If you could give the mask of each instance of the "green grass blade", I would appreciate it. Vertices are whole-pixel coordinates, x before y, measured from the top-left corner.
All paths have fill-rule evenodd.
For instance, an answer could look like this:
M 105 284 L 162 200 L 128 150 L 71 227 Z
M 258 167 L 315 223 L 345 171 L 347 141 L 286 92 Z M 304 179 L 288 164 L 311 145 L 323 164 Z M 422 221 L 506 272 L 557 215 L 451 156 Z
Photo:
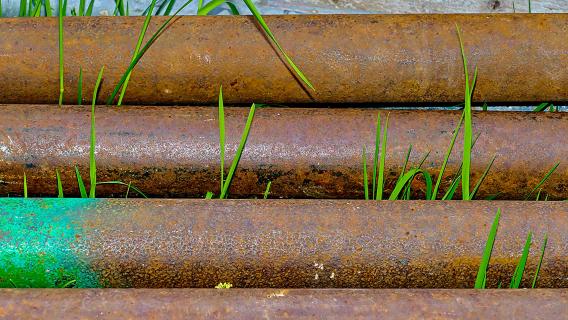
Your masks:
M 262 16 L 254 4 L 251 0 L 243 0 L 243 1 L 259 24 L 267 36 L 277 48 L 282 55 L 298 77 L 311 89 L 315 91 L 315 88 L 309 80 L 297 66 L 279 43 L 264 20 Z M 197 14 L 200 15 L 206 15 L 212 10 L 222 4 L 226 3 L 226 0 L 213 0 L 206 4 L 205 6 L 199 7 Z M 234 14 L 233 8 L 230 5 L 230 7 Z
M 540 104 L 532 110 L 534 111 L 532 112 L 541 112 L 546 110 L 550 105 L 549 103 L 542 103 Z
M 496 155 L 494 155 L 490 161 L 484 172 L 480 178 L 477 182 L 472 192 L 471 193 L 469 198 L 473 200 L 477 193 L 479 188 L 489 172 L 496 158 Z
M 113 16 L 117 16 L 117 14 L 121 16 L 125 16 L 124 3 L 124 1 L 122 0 L 115 0 L 115 9 L 113 13 Z
M 194 0 L 188 0 L 171 16 L 164 22 L 146 43 L 131 62 L 129 66 L 119 81 L 116 85 L 111 95 L 107 100 L 107 105 L 111 105 L 119 91 L 125 82 L 128 75 L 134 68 L 147 51 L 156 40 L 163 32 L 169 24 L 177 15 L 177 14 Z
M 542 264 L 543 259 L 545 252 L 546 247 L 548 239 L 548 235 L 547 237 L 546 233 L 543 242 L 543 244 L 541 248 L 541 253 L 538 265 L 533 279 L 532 286 L 533 289 L 536 288 L 536 284 L 538 280 L 538 278 Z
M 372 198 L 376 200 L 376 193 L 377 187 L 376 189 L 377 178 L 378 168 L 379 154 L 380 140 L 381 128 L 381 124 L 380 113 L 377 113 L 377 119 L 375 137 L 375 146 L 373 160 L 373 174 L 372 179 L 373 177 L 372 186 Z
M 78 105 L 81 106 L 82 104 L 82 100 L 83 100 L 82 96 L 83 84 L 83 78 L 82 69 L 80 66 L 80 69 L 78 81 Z
M 151 19 L 151 13 L 152 13 L 156 3 L 156 0 L 152 0 L 150 6 L 148 13 L 145 18 L 142 28 L 139 35 L 131 61 L 132 62 L 138 54 L 144 38 L 148 28 L 149 23 Z M 121 90 L 117 104 L 119 106 L 121 105 L 132 73 L 132 70 L 129 70 Z
M 384 174 L 386 154 L 387 137 L 388 129 L 389 117 L 388 113 L 386 118 L 385 125 L 381 141 L 381 153 L 379 163 L 379 167 L 377 181 L 377 190 L 376 199 L 381 201 L 383 197 L 384 187 Z
M 0 0 L 0 17 L 4 16 L 3 15 L 2 10 L 2 0 Z
M 94 5 L 94 0 L 91 0 L 89 3 L 88 7 L 85 13 L 85 16 L 92 16 L 93 9 Z
M 465 114 L 463 111 L 460 119 L 455 129 L 451 139 L 450 144 L 446 152 L 444 160 L 439 172 L 436 183 L 434 187 L 431 200 L 436 200 L 436 199 L 441 182 L 443 176 L 445 172 L 449 158 L 454 147 L 457 136 L 459 132 L 464 119 Z
M 211 1 L 204 6 L 203 7 L 202 0 L 200 0 L 199 4 L 198 5 L 198 10 L 197 15 L 204 16 L 208 14 L 214 9 L 224 4 L 228 6 L 230 10 L 233 15 L 238 15 L 240 14 L 237 7 L 231 2 L 224 0 L 215 0 Z
M 408 200 L 410 200 L 411 192 L 411 183 L 407 183 L 401 199 Z M 420 161 L 418 166 L 414 168 L 416 169 L 420 169 L 428 157 L 431 151 L 427 151 L 427 152 Z M 432 190 L 431 185 L 429 189 L 427 186 L 426 193 L 426 200 L 429 200 L 431 196 L 432 192 Z M 398 184 L 398 179 L 397 182 Z
M 532 9 L 531 0 L 528 0 L 528 12 L 531 13 L 532 13 Z
M 471 103 L 471 93 L 468 70 L 467 59 L 460 30 L 458 25 L 456 25 L 457 32 L 459 40 L 462 59 L 465 79 L 464 120 L 464 132 L 463 155 L 462 181 L 462 194 L 463 200 L 469 200 L 470 190 L 470 178 L 471 162 L 472 136 L 472 126 Z
M 27 14 L 26 15 L 27 1 L 25 0 L 20 0 L 19 12 L 18 16 L 21 17 L 25 17 Z
M 525 200 L 528 200 L 533 193 L 538 189 L 546 182 L 559 166 L 560 162 L 559 162 L 555 164 L 552 169 L 549 170 L 549 171 L 543 178 L 531 191 L 525 198 Z
M 63 37 L 63 16 L 64 14 L 63 9 L 63 5 L 61 0 L 59 0 L 58 3 L 59 7 L 58 18 L 58 28 L 59 50 L 59 83 L 60 87 L 59 94 L 59 106 L 62 106 L 63 102 L 64 90 L 64 60 Z
M 535 201 L 539 201 L 542 190 L 543 189 L 539 189 L 537 194 L 536 197 Z
M 23 186 L 24 198 L 28 198 L 28 194 L 27 181 L 27 177 L 25 172 L 24 171 L 23 182 Z
M 166 9 L 164 13 L 165 17 L 166 16 L 170 15 L 171 11 L 172 11 L 174 6 L 176 2 L 176 0 L 170 0 Z
M 93 93 L 91 113 L 91 119 L 90 142 L 90 163 L 89 167 L 90 175 L 90 185 L 89 198 L 95 198 L 96 183 L 96 161 L 95 156 L 96 140 L 95 117 L 95 108 L 97 96 L 104 70 L 104 67 L 102 67 L 98 75 L 97 79 Z
M 263 29 L 266 34 L 272 41 L 276 46 L 285 59 L 295 72 L 298 77 L 311 89 L 315 91 L 315 88 L 309 80 L 296 65 L 284 50 L 278 42 L 266 23 L 260 13 L 255 6 L 252 0 L 243 0 L 246 5 Z
M 219 121 L 218 119 L 219 132 L 220 154 L 220 190 L 223 190 L 224 186 L 225 154 L 225 126 L 224 109 L 224 105 L 222 91 L 222 85 L 219 90 L 218 109 L 218 113 Z
M 57 189 L 58 191 L 58 198 L 64 198 L 63 189 L 61 180 L 59 171 L 56 168 Z
M 35 2 L 34 9 L 32 16 L 35 17 L 39 17 L 41 14 L 42 3 L 41 0 L 38 0 Z M 31 1 L 30 2 L 31 4 Z
M 252 123 L 254 116 L 256 108 L 254 102 L 250 109 L 249 113 L 241 139 L 235 156 L 233 160 L 228 174 L 222 190 L 220 195 L 220 199 L 225 199 L 228 194 L 228 190 L 232 181 L 233 176 L 235 172 L 241 157 L 247 141 Z
M 80 16 L 84 16 L 85 12 L 85 0 L 80 0 L 79 3 L 79 11 L 78 15 Z
M 77 166 L 75 166 L 75 172 L 81 197 L 82 198 L 87 198 L 87 194 L 85 186 L 82 178 Z
M 520 285 L 526 265 L 530 248 L 532 236 L 532 232 L 529 232 L 527 237 L 521 258 L 516 268 L 510 284 L 510 288 L 517 289 L 521 286 Z
M 127 184 L 127 183 L 120 181 L 105 181 L 103 182 L 97 182 L 96 185 L 119 185 L 126 186 L 127 188 L 127 194 L 126 192 L 127 196 L 130 189 L 132 189 L 133 190 L 140 195 L 145 198 L 148 198 L 148 196 L 138 188 L 130 183 Z
M 366 147 L 364 144 L 363 149 L 362 159 L 363 167 L 363 172 L 364 196 L 365 200 L 369 200 L 369 192 L 367 166 L 366 160 L 367 156 Z
M 487 240 L 477 275 L 474 288 L 477 289 L 485 289 L 487 271 L 489 264 L 495 240 L 498 228 L 499 221 L 501 213 L 501 209 L 498 209 L 497 213 L 495 217 Z
M 397 179 L 397 184 L 401 179 L 402 177 L 406 171 L 407 166 L 409 161 L 409 157 L 411 153 L 412 149 L 412 144 L 410 144 L 407 152 L 405 157 L 405 161 L 401 171 L 398 178 Z
M 268 181 L 268 182 L 267 186 L 263 195 L 263 199 L 268 199 L 269 193 L 270 195 L 271 181 Z
M 421 169 L 413 168 L 403 175 L 403 177 L 398 181 L 393 190 L 388 200 L 396 200 L 398 199 L 403 188 L 409 184 L 411 184 L 416 175 L 421 174 L 424 176 L 426 183 L 426 198 L 429 199 L 431 195 L 432 187 L 432 180 L 431 175 L 427 172 Z
M 232 15 L 240 15 L 240 13 L 236 5 L 231 2 L 228 1 L 224 3 L 229 7 L 230 10 Z

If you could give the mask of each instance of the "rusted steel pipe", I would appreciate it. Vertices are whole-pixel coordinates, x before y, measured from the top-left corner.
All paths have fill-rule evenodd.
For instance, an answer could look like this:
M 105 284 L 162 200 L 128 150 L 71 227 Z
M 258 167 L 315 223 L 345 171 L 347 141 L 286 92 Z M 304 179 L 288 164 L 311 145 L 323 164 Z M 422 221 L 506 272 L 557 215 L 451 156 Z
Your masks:
M 561 202 L 440 201 L 436 202 L 416 201 L 379 202 L 359 200 L 349 201 L 329 200 L 202 200 L 68 199 L 25 199 L 5 198 L 0 200 L 0 224 L 3 235 L 0 239 L 0 287 L 62 287 L 71 285 L 79 287 L 213 287 L 221 282 L 230 282 L 236 287 L 271 287 L 466 288 L 473 286 L 490 227 L 498 208 L 503 210 L 487 278 L 488 287 L 496 287 L 499 281 L 508 284 L 520 257 L 526 236 L 532 230 L 534 237 L 522 286 L 530 286 L 539 259 L 542 240 L 546 233 L 549 238 L 538 283 L 539 287 L 568 287 L 568 237 L 568 206 Z
M 363 198 L 362 148 L 366 144 L 368 151 L 368 163 L 372 165 L 377 110 L 363 109 L 316 109 L 262 108 L 257 110 L 248 141 L 230 191 L 233 197 L 261 197 L 268 182 L 272 180 L 271 197 L 302 198 Z M 152 197 L 201 197 L 209 190 L 219 195 L 219 135 L 217 109 L 208 107 L 101 107 L 96 110 L 97 151 L 96 156 L 98 181 L 119 180 L 130 182 Z M 56 196 L 55 168 L 60 170 L 65 196 L 78 196 L 79 192 L 73 166 L 78 164 L 84 179 L 88 181 L 90 107 L 31 105 L 0 105 L 0 195 L 22 195 L 23 171 L 27 173 L 29 196 Z M 500 113 L 474 112 L 474 132 L 480 134 L 472 153 L 472 185 L 478 180 L 493 156 L 497 157 L 478 194 L 479 200 L 498 193 L 500 199 L 523 199 L 557 162 L 561 164 L 543 187 L 550 199 L 568 199 L 568 145 L 564 142 L 568 134 L 568 113 Z M 436 177 L 460 117 L 460 112 L 440 111 L 394 111 L 381 111 L 383 126 L 389 114 L 389 125 L 386 164 L 386 195 L 391 192 L 404 164 L 409 145 L 413 146 L 408 167 L 417 166 L 424 154 L 431 152 L 423 167 Z M 236 150 L 249 108 L 226 108 L 227 153 L 226 158 L 227 170 Z M 462 138 L 460 134 L 446 171 L 440 194 L 440 198 L 449 185 L 461 162 Z M 122 196 L 127 188 L 114 186 L 98 186 L 97 196 Z M 424 181 L 418 180 L 413 188 L 416 197 L 423 197 Z M 373 168 L 369 165 L 369 176 Z
M 398 319 L 478 319 L 482 318 L 553 319 L 568 312 L 568 290 L 487 290 L 483 291 L 467 290 L 380 290 L 358 289 L 326 290 L 302 289 L 232 289 L 228 290 L 206 289 L 174 289 L 168 290 L 146 289 L 66 290 L 34 289 L 23 290 L 6 289 L 0 291 L 0 312 L 9 318 L 18 319 L 44 319 L 48 318 L 65 319 L 87 318 L 106 319 L 212 319 L 255 319 L 261 316 L 272 319 L 375 319 L 379 318 Z
M 568 101 L 568 44 L 565 40 L 568 26 L 568 14 L 481 14 L 477 15 L 334 15 L 312 16 L 268 16 L 265 20 L 281 44 L 316 87 L 317 91 L 305 90 L 257 26 L 253 17 L 179 17 L 153 46 L 135 69 L 124 102 L 132 104 L 191 104 L 216 103 L 219 85 L 224 85 L 226 102 L 235 103 L 270 102 L 278 103 L 409 102 L 463 102 L 464 80 L 456 24 L 461 27 L 471 70 L 475 65 L 480 69 L 474 100 L 499 102 Z M 17 18 L 0 20 L 0 103 L 57 103 L 59 91 L 58 18 L 26 19 Z M 64 20 L 65 100 L 69 104 L 77 102 L 77 83 L 79 68 L 83 68 L 85 92 L 91 92 L 98 70 L 105 65 L 105 78 L 100 96 L 101 102 L 105 100 L 129 64 L 144 17 L 69 17 Z M 147 33 L 152 34 L 165 18 L 154 17 Z

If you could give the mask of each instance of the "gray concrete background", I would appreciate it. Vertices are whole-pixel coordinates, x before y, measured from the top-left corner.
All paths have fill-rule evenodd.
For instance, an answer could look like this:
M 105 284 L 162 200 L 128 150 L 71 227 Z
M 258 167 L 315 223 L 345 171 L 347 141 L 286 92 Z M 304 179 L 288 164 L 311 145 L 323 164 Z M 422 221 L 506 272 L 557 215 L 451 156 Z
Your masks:
M 498 13 L 513 12 L 513 5 L 517 12 L 528 12 L 528 0 L 254 0 L 262 14 L 295 14 L 364 13 L 485 13 L 494 12 Z M 568 12 L 568 0 L 532 0 L 532 12 L 553 13 Z M 95 15 L 111 15 L 115 7 L 115 0 L 95 0 L 94 11 Z M 140 15 L 149 6 L 150 0 L 128 0 L 130 15 Z M 20 0 L 1 0 L 4 15 L 9 16 L 17 15 Z M 198 0 L 194 0 L 182 13 L 188 15 L 196 13 Z M 241 0 L 232 0 L 243 14 L 250 14 Z M 68 0 L 68 9 L 78 6 L 79 0 Z M 229 14 L 228 9 L 219 9 L 215 14 Z M 52 0 L 52 7 L 57 9 L 57 0 Z M 181 6 L 185 1 L 177 0 L 176 7 Z

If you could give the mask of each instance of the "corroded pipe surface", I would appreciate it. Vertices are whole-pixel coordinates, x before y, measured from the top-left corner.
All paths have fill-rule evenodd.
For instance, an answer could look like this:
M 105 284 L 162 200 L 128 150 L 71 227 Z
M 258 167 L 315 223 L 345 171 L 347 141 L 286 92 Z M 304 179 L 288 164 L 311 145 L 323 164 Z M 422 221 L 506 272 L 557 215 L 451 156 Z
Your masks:
M 520 257 L 527 234 L 531 230 L 534 236 L 522 286 L 530 286 L 539 260 L 542 240 L 546 233 L 549 237 L 537 287 L 568 287 L 568 206 L 563 202 L 411 201 L 390 202 L 322 200 L 198 200 L 52 199 L 5 199 L 0 199 L 0 223 L 2 234 L 0 241 L 0 286 L 7 287 L 207 287 L 211 288 L 221 282 L 230 282 L 236 287 L 267 287 L 436 288 L 472 288 L 492 221 L 499 207 L 503 211 L 487 277 L 487 287 L 496 287 L 500 281 L 507 287 Z
M 302 198 L 363 198 L 362 148 L 367 145 L 370 182 L 377 111 L 368 109 L 315 109 L 259 108 L 256 113 L 248 141 L 229 193 L 235 197 L 261 197 L 268 182 L 272 180 L 271 197 Z M 120 180 L 135 185 L 152 197 L 201 197 L 209 190 L 219 195 L 219 133 L 216 108 L 200 107 L 101 107 L 96 110 L 97 146 L 96 152 L 98 181 Z M 475 112 L 473 117 L 474 133 L 480 134 L 472 153 L 472 186 L 480 177 L 494 154 L 496 159 L 478 194 L 478 199 L 497 194 L 500 199 L 523 199 L 557 162 L 561 164 L 543 187 L 542 198 L 568 199 L 568 143 L 568 113 L 499 113 Z M 77 196 L 79 192 L 73 166 L 78 164 L 88 187 L 90 108 L 71 106 L 0 105 L 0 195 L 22 195 L 24 169 L 27 175 L 29 196 L 52 196 L 56 194 L 55 168 L 60 170 L 65 196 Z M 460 118 L 460 112 L 411 111 L 381 111 L 382 125 L 389 114 L 389 122 L 386 167 L 386 194 L 390 193 L 402 169 L 409 146 L 413 146 L 407 169 L 418 164 L 427 151 L 432 151 L 422 167 L 437 176 L 454 130 Z M 226 108 L 227 170 L 236 150 L 249 108 Z M 461 163 L 463 139 L 460 134 L 446 171 L 439 197 L 444 194 Z M 127 188 L 119 186 L 98 186 L 97 196 L 122 196 Z M 424 181 L 419 179 L 414 186 L 415 196 L 423 198 Z
M 568 14 L 482 14 L 477 15 L 334 15 L 312 16 L 268 16 L 266 21 L 280 43 L 318 90 L 306 90 L 287 67 L 251 17 L 181 17 L 160 37 L 134 70 L 124 102 L 132 104 L 189 104 L 216 103 L 219 85 L 223 85 L 226 102 L 235 103 L 269 102 L 273 103 L 410 102 L 463 102 L 464 80 L 456 24 L 461 27 L 471 70 L 475 65 L 480 69 L 474 100 L 500 102 L 535 101 L 568 101 L 568 44 L 565 40 L 568 28 Z M 0 103 L 57 103 L 59 92 L 58 18 L 26 19 L 19 18 L 0 20 Z M 85 92 L 91 92 L 98 70 L 105 65 L 105 78 L 100 96 L 101 101 L 106 98 L 129 64 L 144 17 L 67 17 L 64 24 L 65 102 L 77 102 L 77 83 L 79 68 L 83 68 Z M 154 17 L 147 34 L 153 33 L 165 18 Z
M 483 291 L 465 290 L 380 290 L 358 289 L 326 290 L 302 289 L 232 289 L 228 290 L 208 289 L 116 289 L 70 290 L 30 289 L 26 290 L 6 289 L 0 291 L 0 313 L 4 319 L 96 319 L 248 319 L 266 318 L 275 319 L 374 319 L 380 318 L 399 319 L 556 319 L 560 315 L 568 313 L 568 292 L 564 290 L 487 290 Z

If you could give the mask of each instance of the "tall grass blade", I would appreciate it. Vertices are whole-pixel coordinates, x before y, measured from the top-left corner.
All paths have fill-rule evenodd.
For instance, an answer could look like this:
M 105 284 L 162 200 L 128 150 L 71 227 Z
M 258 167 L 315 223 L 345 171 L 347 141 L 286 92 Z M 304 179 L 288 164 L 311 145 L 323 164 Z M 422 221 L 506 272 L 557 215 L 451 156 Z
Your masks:
M 79 11 L 78 15 L 80 16 L 84 16 L 85 12 L 85 0 L 80 0 L 79 3 Z
M 455 129 L 451 139 L 450 144 L 446 152 L 444 160 L 439 172 L 436 183 L 434 187 L 432 195 L 431 200 L 436 200 L 436 199 L 441 182 L 443 176 L 445 172 L 449 158 L 454 147 L 457 136 L 459 132 L 464 119 L 465 114 L 463 111 L 460 119 Z
M 397 184 L 401 179 L 402 177 L 406 171 L 407 166 L 409 161 L 409 157 L 411 153 L 412 149 L 412 144 L 410 144 L 407 152 L 405 157 L 405 161 L 401 171 L 398 178 L 397 179 Z
M 546 110 L 550 105 L 549 103 L 542 103 L 540 104 L 532 110 L 534 111 L 532 112 L 541 112 Z
M 96 161 L 95 156 L 96 140 L 95 117 L 95 108 L 97 96 L 104 70 L 104 67 L 102 67 L 98 75 L 93 93 L 91 113 L 91 119 L 90 142 L 90 163 L 89 167 L 90 175 L 90 185 L 89 198 L 95 198 L 96 183 Z
M 377 181 L 377 189 L 376 200 L 383 200 L 384 184 L 384 174 L 386 154 L 387 137 L 388 129 L 389 117 L 388 113 L 386 118 L 385 125 L 381 141 L 381 153 L 379 163 L 379 167 Z
M 477 289 L 485 289 L 486 278 L 487 272 L 495 240 L 498 228 L 499 221 L 501 213 L 501 209 L 498 209 L 497 213 L 495 217 L 488 237 L 482 258 L 477 275 L 474 288 Z
M 219 119 L 218 121 L 219 131 L 220 153 L 220 190 L 223 190 L 224 186 L 224 174 L 225 166 L 224 162 L 225 158 L 225 126 L 224 111 L 224 107 L 222 91 L 222 85 L 219 90 L 218 109 L 218 115 Z
M 26 10 L 27 6 L 27 1 L 25 0 L 20 0 L 19 12 L 18 16 L 20 17 L 24 17 L 27 16 Z
M 549 171 L 543 178 L 531 191 L 525 198 L 525 200 L 528 200 L 533 193 L 538 189 L 546 182 L 559 166 L 560 162 L 559 162 L 555 164 L 552 169 L 549 170 Z
M 235 156 L 233 160 L 228 174 L 222 190 L 220 195 L 220 199 L 225 199 L 228 194 L 228 190 L 232 181 L 233 176 L 235 172 L 241 157 L 246 144 L 256 109 L 254 102 L 250 109 L 249 113 L 241 139 Z
M 64 88 L 64 60 L 63 37 L 63 16 L 64 14 L 62 0 L 58 0 L 59 10 L 58 15 L 58 28 L 59 50 L 59 83 L 60 87 L 59 94 L 59 106 L 62 106 L 63 102 Z
M 57 189 L 58 191 L 58 198 L 64 198 L 63 189 L 61 180 L 59 171 L 56 168 Z
M 531 13 L 532 13 L 532 9 L 531 0 L 528 0 L 528 12 Z
M 176 0 L 170 0 L 166 9 L 164 13 L 165 17 L 166 16 L 170 15 L 171 11 L 172 11 L 174 6 L 176 2 Z
M 83 100 L 82 96 L 83 84 L 83 80 L 82 67 L 80 67 L 80 69 L 78 81 L 78 105 L 81 106 L 82 104 L 82 100 Z
M 27 177 L 25 172 L 24 171 L 23 182 L 23 186 L 24 198 L 28 198 L 28 194 L 27 181 Z
M 531 288 L 536 288 L 536 284 L 538 280 L 538 278 L 542 264 L 543 259 L 545 252 L 546 247 L 548 239 L 548 237 L 545 233 L 545 235 L 541 249 L 541 253 L 535 274 L 533 280 Z
M 480 178 L 477 182 L 472 192 L 471 193 L 469 198 L 473 200 L 477 193 L 479 188 L 485 179 L 489 172 L 496 158 L 496 155 L 494 155 L 490 161 L 484 172 Z
M 81 197 L 82 198 L 87 198 L 87 194 L 85 186 L 82 178 L 77 166 L 75 166 L 75 172 L 79 189 Z
M 2 0 L 0 0 L 0 17 L 4 16 L 3 15 L 2 10 Z
M 177 15 L 177 14 L 194 0 L 188 0 L 171 16 L 164 22 L 146 43 L 131 62 L 123 75 L 119 81 L 116 85 L 111 95 L 107 100 L 107 105 L 111 105 L 119 91 L 125 82 L 128 75 L 133 69 L 151 46 L 162 33 L 169 24 Z
M 366 158 L 367 158 L 366 146 L 364 144 L 363 149 L 362 159 L 363 167 L 363 174 L 364 192 L 364 196 L 365 200 L 369 200 L 369 192 L 368 179 Z
M 510 288 L 517 289 L 518 289 L 522 280 L 523 275 L 528 257 L 529 252 L 532 238 L 532 234 L 533 233 L 529 232 L 527 237 L 521 258 L 516 268 L 510 284 Z
M 379 155 L 380 140 L 381 128 L 381 124 L 380 113 L 377 113 L 377 120 L 375 136 L 375 146 L 373 160 L 373 174 L 372 179 L 373 177 L 372 186 L 372 193 L 373 191 L 372 197 L 375 201 L 376 199 L 376 194 L 377 186 L 376 188 L 377 178 L 378 169 Z
M 141 30 L 136 44 L 134 52 L 132 57 L 131 62 L 135 59 L 139 51 L 148 28 L 149 23 L 151 19 L 151 13 L 152 13 L 156 3 L 156 0 L 151 0 L 150 8 L 146 16 Z M 129 70 L 121 90 L 117 104 L 117 106 L 121 106 L 132 72 L 132 70 Z
M 126 186 L 127 188 L 127 194 L 126 192 L 127 196 L 130 189 L 131 189 L 135 191 L 140 195 L 145 198 L 148 198 L 148 196 L 138 188 L 135 186 L 130 183 L 132 182 L 127 183 L 120 181 L 106 181 L 102 182 L 97 182 L 96 185 L 119 185 Z
M 469 196 L 470 194 L 470 178 L 471 160 L 472 138 L 472 126 L 471 103 L 471 93 L 468 70 L 467 59 L 459 27 L 456 23 L 456 27 L 459 40 L 461 53 L 462 57 L 465 80 L 464 121 L 464 132 L 463 155 L 462 181 L 462 194 L 463 200 L 470 200 Z
M 89 3 L 88 7 L 85 13 L 85 16 L 92 16 L 93 9 L 94 5 L 94 0 L 91 0 Z
M 268 182 L 267 186 L 263 195 L 263 199 L 268 199 L 269 193 L 270 195 L 271 181 L 268 181 Z

